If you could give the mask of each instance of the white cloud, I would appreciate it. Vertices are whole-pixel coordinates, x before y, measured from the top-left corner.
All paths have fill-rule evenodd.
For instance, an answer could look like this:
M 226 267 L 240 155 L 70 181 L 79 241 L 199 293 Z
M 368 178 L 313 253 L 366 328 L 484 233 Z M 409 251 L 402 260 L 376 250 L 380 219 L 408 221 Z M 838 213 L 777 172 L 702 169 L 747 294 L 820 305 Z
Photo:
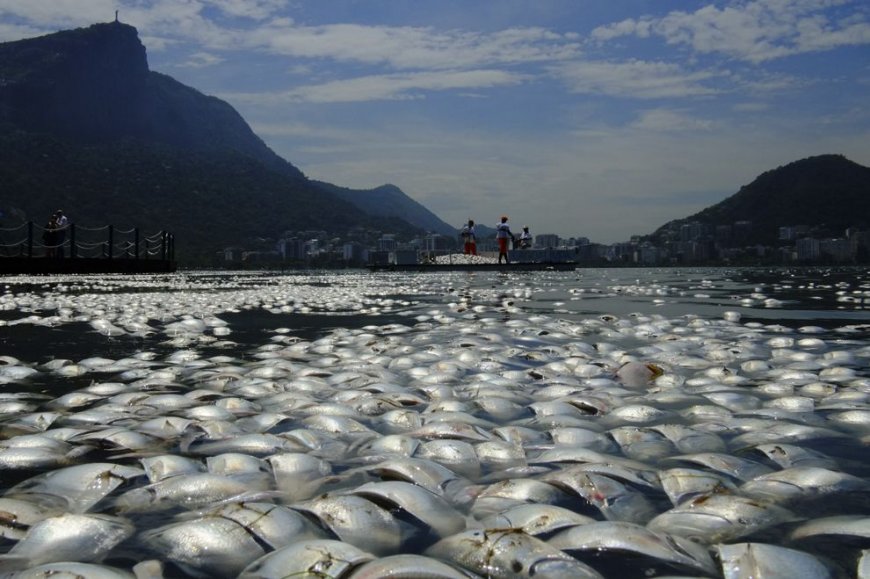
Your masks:
M 469 70 L 467 71 L 442 71 L 405 74 L 375 75 L 335 81 L 314 85 L 299 87 L 289 91 L 268 93 L 230 94 L 221 95 L 226 99 L 240 102 L 264 104 L 275 104 L 283 102 L 310 102 L 325 103 L 407 99 L 420 97 L 422 91 L 438 91 L 454 89 L 478 89 L 522 83 L 524 76 L 496 70 Z
M 711 4 L 692 12 L 672 11 L 662 18 L 645 17 L 625 20 L 595 29 L 591 35 L 594 40 L 606 41 L 623 36 L 649 37 L 653 35 L 661 37 L 670 44 L 687 45 L 699 53 L 722 53 L 735 58 L 757 63 L 796 54 L 832 49 L 841 46 L 870 44 L 870 24 L 862 6 L 851 0 L 756 0 L 729 3 L 723 9 Z M 858 11 L 837 19 L 832 12 L 823 11 L 840 6 L 854 7 Z
M 699 119 L 686 114 L 678 110 L 665 109 L 661 108 L 643 111 L 637 120 L 632 125 L 633 128 L 650 131 L 669 132 L 708 131 L 714 128 L 715 124 L 709 120 Z
M 717 90 L 703 84 L 717 77 L 712 72 L 685 72 L 678 66 L 670 63 L 633 60 L 625 62 L 613 62 L 579 61 L 552 66 L 550 70 L 564 81 L 572 92 L 647 99 L 656 98 L 701 96 L 716 94 Z
M 579 42 L 539 28 L 515 28 L 488 34 L 464 31 L 437 31 L 428 28 L 408 27 L 371 26 L 353 24 L 339 24 L 313 27 L 273 24 L 248 32 L 240 39 L 250 48 L 257 48 L 283 55 L 308 58 L 333 59 L 341 61 L 388 65 L 397 69 L 445 69 L 472 68 L 496 64 L 516 64 L 562 60 L 576 57 L 579 53 Z
M 210 0 L 209 3 L 217 8 L 222 12 L 229 16 L 242 17 L 257 20 L 263 20 L 270 17 L 274 14 L 287 6 L 289 2 L 286 0 Z
M 224 61 L 224 59 L 215 55 L 205 52 L 197 52 L 192 54 L 188 57 L 187 61 L 176 64 L 180 67 L 187 67 L 196 68 L 212 66 L 220 63 Z

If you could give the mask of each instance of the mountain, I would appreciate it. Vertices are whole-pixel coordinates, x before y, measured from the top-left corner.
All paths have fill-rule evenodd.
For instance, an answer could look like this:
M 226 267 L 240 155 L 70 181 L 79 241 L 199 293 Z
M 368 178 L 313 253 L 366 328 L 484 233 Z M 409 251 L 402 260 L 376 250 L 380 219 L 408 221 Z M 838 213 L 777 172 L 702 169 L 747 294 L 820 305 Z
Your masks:
M 311 181 L 297 168 L 271 150 L 227 102 L 201 93 L 149 68 L 145 50 L 134 27 L 114 21 L 0 45 L 0 205 L 4 227 L 16 220 L 33 220 L 40 224 L 56 209 L 61 206 L 75 223 L 92 226 L 111 224 L 153 232 L 164 229 L 174 232 L 180 262 L 201 263 L 226 246 L 249 244 L 281 235 L 285 230 L 324 230 L 330 235 L 344 235 L 349 229 L 366 230 L 371 237 L 387 231 L 410 237 L 431 226 L 433 216 L 399 190 L 390 186 L 393 205 L 414 208 L 411 218 L 400 212 L 373 212 L 378 203 L 366 199 L 366 192 L 349 190 L 338 196 L 335 186 Z
M 740 221 L 751 222 L 745 242 L 772 245 L 776 243 L 780 227 L 803 226 L 818 236 L 841 236 L 848 227 L 870 228 L 870 169 L 836 154 L 826 154 L 799 160 L 766 172 L 728 198 L 689 217 L 669 222 L 652 234 L 652 238 L 659 241 L 678 231 L 681 225 L 696 221 L 710 226 L 731 225 Z
M 327 183 L 317 182 L 319 186 L 342 199 L 354 204 L 370 215 L 377 216 L 401 218 L 426 230 L 450 236 L 456 236 L 457 228 L 446 223 L 425 207 L 406 195 L 396 186 L 388 184 L 369 190 L 357 190 L 341 187 Z

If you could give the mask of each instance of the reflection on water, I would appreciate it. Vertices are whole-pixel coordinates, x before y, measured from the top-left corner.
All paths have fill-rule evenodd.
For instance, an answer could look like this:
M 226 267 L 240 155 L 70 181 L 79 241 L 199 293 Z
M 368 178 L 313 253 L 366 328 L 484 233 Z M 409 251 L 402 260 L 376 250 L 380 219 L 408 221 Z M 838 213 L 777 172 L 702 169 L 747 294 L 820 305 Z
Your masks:
M 807 521 L 842 515 L 870 516 L 870 468 L 865 459 L 870 426 L 868 271 L 862 269 L 659 269 L 582 269 L 572 272 L 450 272 L 421 274 L 346 272 L 189 272 L 160 276 L 7 277 L 0 305 L 0 463 L 3 496 L 66 502 L 76 484 L 26 493 L 31 477 L 86 463 L 141 467 L 145 458 L 172 456 L 234 488 L 242 480 L 251 495 L 184 489 L 162 490 L 165 482 L 153 472 L 139 474 L 98 496 L 90 510 L 131 521 L 136 532 L 105 554 L 107 563 L 126 569 L 146 557 L 164 561 L 169 576 L 204 576 L 213 572 L 204 560 L 179 561 L 173 546 L 157 547 L 145 538 L 161 525 L 193 520 L 241 499 L 294 506 L 316 519 L 322 502 L 359 492 L 363 485 L 404 477 L 389 462 L 408 457 L 446 467 L 449 479 L 433 486 L 470 527 L 517 504 L 557 504 L 600 521 L 623 521 L 679 536 L 687 529 L 662 516 L 695 500 L 698 511 L 726 496 L 733 498 L 735 511 L 714 514 L 719 531 L 702 528 L 688 534 L 716 556 L 717 545 L 753 541 L 785 546 L 815 555 L 840 576 L 853 576 L 866 540 L 857 535 L 798 540 L 792 535 Z M 371 508 L 403 521 L 379 535 L 385 544 L 323 517 L 324 533 L 381 555 L 423 551 L 441 537 L 431 528 L 393 537 L 425 523 L 377 500 Z M 657 576 L 677 572 L 721 577 L 722 567 L 673 567 L 604 550 L 571 554 L 606 574 Z M 317 458 L 316 478 L 280 471 L 271 458 L 287 455 Z M 682 470 L 687 488 L 706 477 L 720 483 L 678 492 L 661 481 Z M 738 498 L 755 500 L 770 519 L 753 521 L 755 504 L 737 503 Z M 85 496 L 118 477 L 82 483 Z M 256 548 L 276 549 L 260 536 Z M 9 550 L 21 539 L 5 535 Z M 40 453 L 19 450 L 39 444 Z M 430 480 L 411 480 L 425 489 Z M 792 478 L 767 481 L 779 473 Z

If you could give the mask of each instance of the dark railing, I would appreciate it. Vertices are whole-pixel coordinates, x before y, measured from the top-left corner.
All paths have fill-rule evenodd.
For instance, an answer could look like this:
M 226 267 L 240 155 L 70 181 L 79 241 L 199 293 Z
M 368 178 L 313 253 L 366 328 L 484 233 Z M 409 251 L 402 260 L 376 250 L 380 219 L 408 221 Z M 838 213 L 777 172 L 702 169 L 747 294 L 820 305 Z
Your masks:
M 120 231 L 111 225 L 94 228 L 71 224 L 61 229 L 51 230 L 30 221 L 14 227 L 0 227 L 0 257 L 31 258 L 52 258 L 81 259 L 88 258 L 174 261 L 175 252 L 174 237 L 171 233 L 160 231 L 152 235 L 142 235 L 138 227 Z

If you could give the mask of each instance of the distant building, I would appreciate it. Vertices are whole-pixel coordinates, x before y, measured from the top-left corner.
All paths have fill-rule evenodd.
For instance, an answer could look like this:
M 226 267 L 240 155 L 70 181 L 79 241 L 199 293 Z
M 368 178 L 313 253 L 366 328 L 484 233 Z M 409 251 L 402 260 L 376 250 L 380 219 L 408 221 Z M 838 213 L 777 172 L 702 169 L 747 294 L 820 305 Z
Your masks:
M 819 259 L 820 255 L 820 244 L 819 240 L 812 238 L 801 238 L 796 240 L 795 251 L 797 261 L 813 261 Z
M 242 258 L 243 248 L 239 247 L 228 247 L 223 250 L 223 259 L 226 261 L 240 261 Z
M 386 234 L 377 240 L 377 251 L 395 251 L 398 245 L 394 235 L 390 234 Z
M 854 255 L 852 250 L 852 246 L 848 239 L 842 238 L 828 239 L 820 241 L 820 251 L 822 255 L 828 256 L 837 262 L 850 261 Z
M 554 234 L 537 234 L 534 239 L 534 247 L 539 248 L 555 248 L 560 246 L 560 239 L 558 235 Z
M 425 236 L 423 240 L 423 250 L 429 252 L 435 252 L 447 250 L 449 247 L 449 243 L 446 237 L 437 233 L 433 233 Z
M 343 244 L 342 252 L 343 260 L 347 262 L 356 263 L 364 261 L 364 247 L 359 242 L 351 242 Z
M 305 258 L 305 244 L 299 238 L 293 237 L 292 238 L 280 239 L 277 245 L 277 250 L 283 259 L 290 261 L 301 260 Z

